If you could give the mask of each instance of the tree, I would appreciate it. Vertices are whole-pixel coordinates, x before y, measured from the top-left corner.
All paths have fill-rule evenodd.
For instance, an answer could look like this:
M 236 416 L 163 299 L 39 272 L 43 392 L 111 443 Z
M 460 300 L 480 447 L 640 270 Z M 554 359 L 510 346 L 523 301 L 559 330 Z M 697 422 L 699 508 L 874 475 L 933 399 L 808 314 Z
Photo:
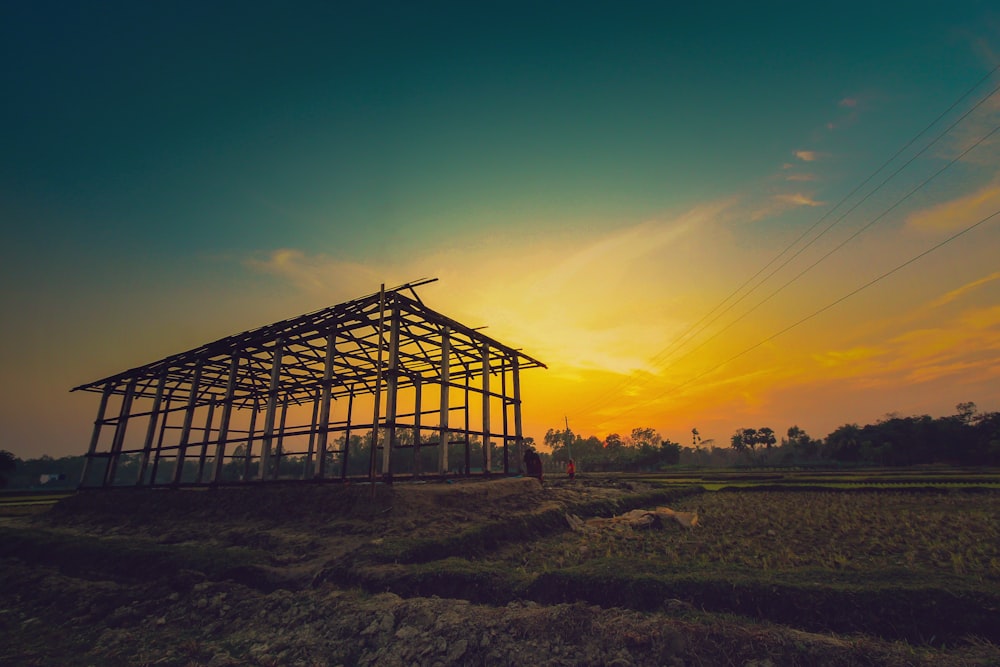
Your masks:
M 623 441 L 620 435 L 616 433 L 612 433 L 605 438 L 604 447 L 611 452 L 614 452 L 621 449 L 624 445 Z
M 757 433 L 756 429 L 750 428 L 738 429 L 731 437 L 731 447 L 740 453 L 747 452 L 753 453 L 757 443 Z
M 732 448 L 741 453 L 746 452 L 752 455 L 755 453 L 757 445 L 762 445 L 769 450 L 776 442 L 774 431 L 768 427 L 763 427 L 759 429 L 747 428 L 737 430 L 731 437 L 731 444 Z
M 977 407 L 974 402 L 961 402 L 956 405 L 956 417 L 962 424 L 969 425 L 973 422 Z
M 657 448 L 661 440 L 659 435 L 653 428 L 643 427 L 632 429 L 629 439 L 631 446 L 642 449 L 647 448 Z
M 672 442 L 669 440 L 663 440 L 661 444 L 661 462 L 666 465 L 676 465 L 680 462 L 681 449 L 682 449 L 680 444 Z
M 861 440 L 861 428 L 856 424 L 846 424 L 839 427 L 825 438 L 824 456 L 830 459 L 849 462 L 858 460 L 860 454 Z
M 7 474 L 15 472 L 17 465 L 16 466 L 17 458 L 10 452 L 5 450 L 0 450 L 0 488 L 6 488 L 8 481 Z
M 787 430 L 787 439 L 783 439 L 782 445 L 786 445 L 790 448 L 793 458 L 799 460 L 810 460 L 815 458 L 818 452 L 821 442 L 814 440 L 802 429 L 795 424 Z

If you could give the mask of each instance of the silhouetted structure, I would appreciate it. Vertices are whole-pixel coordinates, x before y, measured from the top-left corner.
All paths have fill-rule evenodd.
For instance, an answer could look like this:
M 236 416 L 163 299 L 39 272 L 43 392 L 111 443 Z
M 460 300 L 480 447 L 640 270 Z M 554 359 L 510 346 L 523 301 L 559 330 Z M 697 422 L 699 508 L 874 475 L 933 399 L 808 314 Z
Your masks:
M 285 479 L 344 480 L 354 476 L 392 480 L 393 475 L 504 473 L 520 468 L 522 439 L 520 370 L 545 364 L 426 307 L 414 290 L 428 280 L 397 287 L 227 338 L 72 389 L 102 394 L 80 488 L 122 485 L 197 485 Z M 435 470 L 421 471 L 421 459 L 428 460 L 428 448 L 434 448 Z M 503 461 L 492 459 L 498 446 Z

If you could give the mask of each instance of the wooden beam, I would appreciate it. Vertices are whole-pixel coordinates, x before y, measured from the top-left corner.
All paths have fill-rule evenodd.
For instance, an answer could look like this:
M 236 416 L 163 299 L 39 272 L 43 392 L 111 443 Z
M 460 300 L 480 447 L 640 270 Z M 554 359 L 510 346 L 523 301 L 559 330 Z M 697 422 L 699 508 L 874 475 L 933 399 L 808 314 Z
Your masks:
M 449 418 L 450 363 L 449 359 L 450 351 L 450 339 L 449 330 L 446 325 L 442 330 L 441 353 L 440 386 L 439 444 L 439 474 L 443 475 L 448 472 L 448 464 Z

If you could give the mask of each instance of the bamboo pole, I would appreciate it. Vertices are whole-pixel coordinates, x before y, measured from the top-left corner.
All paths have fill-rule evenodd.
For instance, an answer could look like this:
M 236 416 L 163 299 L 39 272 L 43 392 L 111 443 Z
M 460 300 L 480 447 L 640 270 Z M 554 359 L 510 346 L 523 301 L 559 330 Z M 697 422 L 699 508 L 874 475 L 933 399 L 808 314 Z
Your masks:
M 145 477 L 150 458 L 153 442 L 155 438 L 161 403 L 167 377 L 166 371 L 163 371 L 159 377 L 157 388 L 150 414 L 138 473 L 136 481 L 136 486 L 141 486 L 144 482 Z
M 133 400 L 138 379 L 133 377 L 128 384 L 121 404 L 112 444 L 109 454 L 109 461 L 105 473 L 103 486 L 113 486 L 117 470 L 118 462 L 123 446 Z
M 316 466 L 315 471 L 315 476 L 322 479 L 325 475 L 326 459 L 326 453 L 328 445 L 329 433 L 330 405 L 331 400 L 333 364 L 336 352 L 337 329 L 335 324 L 327 333 L 321 393 L 319 422 L 317 426 L 319 430 L 318 437 Z
M 387 437 L 383 447 L 383 458 L 382 473 L 387 482 L 392 480 L 392 451 L 396 444 L 396 428 L 397 402 L 398 396 L 400 315 L 398 304 L 394 301 L 391 311 L 391 318 L 389 348 L 389 362 L 386 382 L 387 386 L 386 418 L 387 432 Z
M 281 369 L 284 343 L 283 339 L 279 337 L 275 341 L 266 410 L 262 444 L 261 459 L 257 477 L 261 482 L 267 478 L 267 470 L 270 464 L 272 443 L 274 438 L 274 425 L 277 407 L 277 399 L 279 394 Z
M 482 404 L 483 438 L 482 442 L 483 452 L 483 474 L 489 475 L 491 471 L 492 457 L 490 447 L 491 442 L 490 435 L 491 431 L 490 410 L 490 348 L 488 342 L 482 341 Z
M 226 393 L 223 401 L 223 410 L 221 419 L 219 437 L 216 448 L 216 453 L 213 474 L 213 483 L 220 483 L 224 465 L 226 448 L 230 426 L 236 387 L 240 365 L 240 354 L 234 354 L 230 361 L 229 377 L 227 381 Z
M 376 465 L 377 461 L 376 454 L 378 439 L 378 430 L 379 426 L 382 373 L 385 297 L 385 287 L 382 283 L 379 294 L 379 309 L 377 351 L 376 382 L 374 400 L 374 412 L 372 422 L 372 430 L 369 475 L 369 480 L 373 483 L 372 492 L 374 495 L 374 483 L 376 475 Z
M 93 462 L 100 436 L 109 399 L 115 387 L 113 383 L 110 382 L 104 385 L 100 403 L 98 409 L 87 454 L 85 458 L 84 465 L 80 480 L 79 487 L 83 487 L 88 477 Z
M 199 362 L 195 368 L 194 377 L 192 381 L 181 434 L 176 462 L 176 466 L 173 477 L 172 483 L 176 485 L 182 481 L 186 452 L 189 440 L 193 419 L 194 413 L 197 407 L 197 399 L 203 367 L 202 363 Z
M 449 425 L 450 358 L 450 336 L 449 327 L 445 326 L 442 331 L 441 354 L 441 367 L 440 371 L 441 379 L 440 391 L 439 452 L 439 474 L 444 475 L 448 472 Z

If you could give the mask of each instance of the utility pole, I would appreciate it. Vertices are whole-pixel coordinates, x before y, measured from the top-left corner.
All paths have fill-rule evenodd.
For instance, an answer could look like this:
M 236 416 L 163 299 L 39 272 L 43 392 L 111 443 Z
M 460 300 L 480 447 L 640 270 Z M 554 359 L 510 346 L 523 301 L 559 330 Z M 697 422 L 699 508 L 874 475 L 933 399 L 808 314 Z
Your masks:
M 564 416 L 565 423 L 564 440 L 566 445 L 568 458 L 572 459 L 571 448 L 571 438 L 568 423 L 568 416 Z

